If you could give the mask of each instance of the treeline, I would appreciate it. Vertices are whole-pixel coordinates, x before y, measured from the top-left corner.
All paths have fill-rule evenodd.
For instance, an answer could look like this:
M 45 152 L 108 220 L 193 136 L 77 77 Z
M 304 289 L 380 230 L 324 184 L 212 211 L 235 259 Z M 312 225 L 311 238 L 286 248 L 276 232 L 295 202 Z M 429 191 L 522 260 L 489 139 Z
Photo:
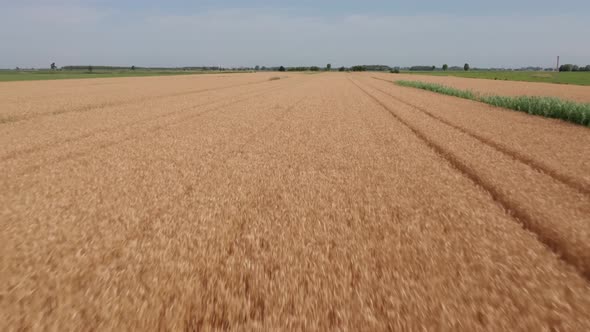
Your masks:
M 590 65 L 584 66 L 586 67 L 570 64 L 560 65 L 559 70 L 561 72 L 590 72 Z
M 413 66 L 408 69 L 411 71 L 434 71 L 436 68 L 436 66 Z
M 94 70 L 103 70 L 107 71 L 122 70 L 163 70 L 161 71 L 169 70 L 173 70 L 177 71 L 180 70 L 203 71 L 216 71 L 231 70 L 217 66 L 211 66 L 189 67 L 147 67 L 125 66 L 105 66 L 83 65 L 85 66 L 77 65 L 69 65 L 61 67 L 62 70 L 88 70 L 90 67 Z
M 303 66 L 291 67 L 286 67 L 282 66 L 278 67 L 255 67 L 254 70 L 259 70 L 263 71 L 266 70 L 291 71 L 295 72 L 298 71 L 331 71 L 332 69 L 330 63 L 325 67 L 312 66 L 308 67 Z M 385 65 L 357 65 L 349 67 L 340 66 L 337 70 L 342 72 L 345 71 L 391 71 L 392 67 Z
M 324 67 L 314 66 L 301 66 L 287 67 L 283 66 L 269 67 L 264 66 L 244 67 L 199 66 L 171 67 L 147 67 L 125 66 L 104 66 L 82 65 L 70 65 L 64 66 L 59 69 L 53 62 L 50 69 L 55 70 L 88 71 L 92 72 L 93 70 L 102 71 L 146 70 L 169 71 L 282 71 L 299 72 L 310 71 L 315 72 L 332 70 L 330 63 Z M 455 66 L 449 66 L 445 64 L 439 67 L 434 66 L 420 65 L 408 67 L 393 67 L 386 65 L 357 65 L 349 67 L 339 67 L 337 71 L 375 71 L 388 72 L 413 71 L 466 71 L 470 70 L 477 71 L 555 71 L 555 68 L 529 67 L 525 67 L 517 69 L 501 68 L 471 68 L 467 63 L 463 67 Z M 570 64 L 564 64 L 559 67 L 559 72 L 590 72 L 590 65 L 585 66 L 581 66 Z M 17 67 L 16 70 L 23 70 Z
M 86 65 L 82 66 L 78 65 L 67 65 L 69 66 L 64 66 L 60 68 L 63 70 L 86 70 L 90 67 L 91 67 L 96 70 L 127 70 L 131 69 L 131 67 L 111 66 L 98 66 Z
M 321 70 L 320 67 L 316 66 L 312 66 L 310 67 L 289 67 L 285 69 L 288 71 L 295 71 L 293 72 L 300 71 L 319 71 Z

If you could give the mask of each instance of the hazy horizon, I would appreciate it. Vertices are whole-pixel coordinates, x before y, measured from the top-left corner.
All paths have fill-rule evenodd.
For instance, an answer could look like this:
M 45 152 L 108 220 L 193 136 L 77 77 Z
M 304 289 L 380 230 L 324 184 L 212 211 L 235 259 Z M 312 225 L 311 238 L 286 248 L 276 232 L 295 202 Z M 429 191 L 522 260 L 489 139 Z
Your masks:
M 516 68 L 529 66 L 554 67 L 557 55 L 561 55 L 561 63 L 590 64 L 590 43 L 584 42 L 584 37 L 590 35 L 590 3 L 586 1 L 563 1 L 556 7 L 554 1 L 498 1 L 486 4 L 474 4 L 464 0 L 447 2 L 423 1 L 419 4 L 397 1 L 366 1 L 361 4 L 350 1 L 284 1 L 280 3 L 262 0 L 250 1 L 247 5 L 238 1 L 168 1 L 164 5 L 152 0 L 142 1 L 52 0 L 10 2 L 0 0 L 0 36 L 3 41 L 0 68 L 31 67 L 47 67 L 54 61 L 59 67 L 67 65 L 96 65 L 158 67 L 205 66 L 237 67 L 272 66 L 324 66 L 330 62 L 333 67 L 377 64 L 393 66 L 432 65 L 439 67 L 444 63 L 460 66 L 467 62 L 473 67 L 493 67 Z

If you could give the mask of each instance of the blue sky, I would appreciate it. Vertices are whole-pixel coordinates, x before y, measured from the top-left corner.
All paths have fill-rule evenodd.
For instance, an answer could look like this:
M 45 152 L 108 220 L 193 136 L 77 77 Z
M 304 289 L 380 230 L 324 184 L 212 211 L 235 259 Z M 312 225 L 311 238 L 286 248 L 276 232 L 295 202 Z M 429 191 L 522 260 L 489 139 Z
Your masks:
M 564 0 L 560 2 L 540 0 L 502 0 L 481 2 L 461 0 L 447 1 L 372 1 L 328 0 L 272 1 L 266 0 L 244 1 L 133 0 L 127 1 L 101 0 L 0 0 L 0 67 L 46 67 L 54 60 L 59 66 L 71 64 L 158 66 L 222 65 L 227 66 L 324 65 L 331 62 L 335 66 L 360 64 L 415 65 L 461 65 L 466 62 L 479 67 L 552 66 L 558 54 L 564 61 L 580 64 L 590 64 L 590 42 L 585 41 L 590 34 L 590 1 Z

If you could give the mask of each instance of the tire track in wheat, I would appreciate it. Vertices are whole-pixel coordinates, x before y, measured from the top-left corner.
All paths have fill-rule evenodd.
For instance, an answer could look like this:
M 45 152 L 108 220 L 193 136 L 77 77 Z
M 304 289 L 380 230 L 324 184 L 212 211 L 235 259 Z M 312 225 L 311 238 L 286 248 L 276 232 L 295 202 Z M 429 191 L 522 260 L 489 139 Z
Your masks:
M 585 241 L 584 236 L 578 237 L 574 230 L 545 215 L 550 210 L 544 210 L 540 207 L 538 208 L 544 212 L 532 211 L 524 206 L 522 202 L 514 201 L 514 197 L 508 196 L 502 186 L 502 182 L 496 183 L 494 179 L 481 175 L 466 159 L 458 156 L 442 144 L 438 142 L 428 134 L 400 115 L 377 97 L 366 90 L 355 82 L 351 80 L 363 93 L 376 102 L 417 136 L 475 184 L 489 193 L 492 198 L 527 229 L 537 235 L 539 240 L 558 255 L 567 263 L 575 267 L 586 279 L 590 281 L 590 245 Z M 572 205 L 578 209 L 577 213 L 584 215 L 588 208 L 587 204 L 581 203 Z M 581 226 L 585 224 L 582 218 L 576 223 Z M 586 227 L 579 230 L 586 234 L 588 226 L 586 223 Z M 560 198 L 565 200 L 572 199 L 568 196 Z
M 262 81 L 250 82 L 221 87 L 202 89 L 188 91 L 169 94 L 152 96 L 150 97 L 141 97 L 125 101 L 107 102 L 98 104 L 86 105 L 75 108 L 68 108 L 46 112 L 37 113 L 23 116 L 10 115 L 0 118 L 0 125 L 7 124 L 44 117 L 59 115 L 69 113 L 80 113 L 99 110 L 107 108 L 116 107 L 134 104 L 148 100 L 154 100 L 177 97 L 196 94 L 227 89 L 244 86 L 260 84 L 269 82 L 267 79 Z
M 219 110 L 225 107 L 241 103 L 247 100 L 264 95 L 270 91 L 275 91 L 285 89 L 285 87 L 281 87 L 279 88 L 272 88 L 256 94 L 235 100 L 231 102 L 220 105 L 210 109 L 183 117 L 180 118 L 164 125 L 156 125 L 125 136 L 119 139 L 102 141 L 97 146 L 92 148 L 92 150 L 83 152 L 79 151 L 73 151 L 59 157 L 49 162 L 45 160 L 39 162 L 21 169 L 17 176 L 23 176 L 40 170 L 41 168 L 50 167 L 57 164 L 83 157 L 101 150 L 141 138 L 146 133 L 150 133 L 152 134 L 165 129 L 171 126 L 185 122 Z
M 64 139 L 60 141 L 43 144 L 20 150 L 13 151 L 1 157 L 0 158 L 0 163 L 33 153 L 36 153 L 58 147 L 64 144 L 72 143 L 95 136 L 96 135 L 112 131 L 116 131 L 135 125 L 146 123 L 151 121 L 163 119 L 175 115 L 180 114 L 184 112 L 191 111 L 197 108 L 210 106 L 219 103 L 219 100 L 213 101 L 187 107 L 174 111 L 160 114 L 139 120 L 120 124 L 120 125 L 88 132 L 84 134 Z M 265 93 L 276 91 L 278 87 L 272 87 L 261 91 L 255 92 L 253 96 L 258 96 Z M 239 95 L 237 96 L 246 96 L 254 93 L 250 92 Z M 231 105 L 234 103 L 226 103 L 221 106 Z M 241 99 L 236 102 L 242 101 Z
M 476 139 L 482 143 L 487 145 L 508 156 L 527 165 L 536 170 L 544 173 L 558 181 L 559 181 L 584 194 L 590 196 L 590 188 L 575 178 L 559 171 L 545 164 L 541 161 L 534 159 L 494 141 L 476 133 L 464 127 L 455 124 L 436 115 L 422 107 L 409 102 L 391 94 L 381 89 L 371 85 L 372 88 L 385 94 L 401 103 L 414 108 L 430 117 L 456 129 Z M 394 82 L 375 77 L 371 77 L 374 79 L 386 82 L 392 83 Z

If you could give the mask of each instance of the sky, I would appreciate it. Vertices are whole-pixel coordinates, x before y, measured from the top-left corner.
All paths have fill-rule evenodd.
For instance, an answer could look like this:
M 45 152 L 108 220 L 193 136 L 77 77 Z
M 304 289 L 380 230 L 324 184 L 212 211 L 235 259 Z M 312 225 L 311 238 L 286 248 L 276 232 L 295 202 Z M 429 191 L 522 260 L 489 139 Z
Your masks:
M 517 68 L 525 66 L 555 67 L 556 56 L 560 55 L 563 63 L 590 64 L 590 0 L 500 0 L 490 1 L 446 0 L 398 1 L 373 0 L 357 1 L 345 0 L 253 1 L 219 0 L 194 1 L 184 0 L 157 1 L 153 0 L 0 0 L 0 68 L 31 67 L 47 67 L 54 61 L 57 65 L 184 66 L 222 66 L 227 67 L 252 66 L 324 66 L 329 62 L 334 67 L 362 64 L 380 64 L 394 66 L 429 65 L 462 65 L 467 62 L 473 67 L 496 67 Z

